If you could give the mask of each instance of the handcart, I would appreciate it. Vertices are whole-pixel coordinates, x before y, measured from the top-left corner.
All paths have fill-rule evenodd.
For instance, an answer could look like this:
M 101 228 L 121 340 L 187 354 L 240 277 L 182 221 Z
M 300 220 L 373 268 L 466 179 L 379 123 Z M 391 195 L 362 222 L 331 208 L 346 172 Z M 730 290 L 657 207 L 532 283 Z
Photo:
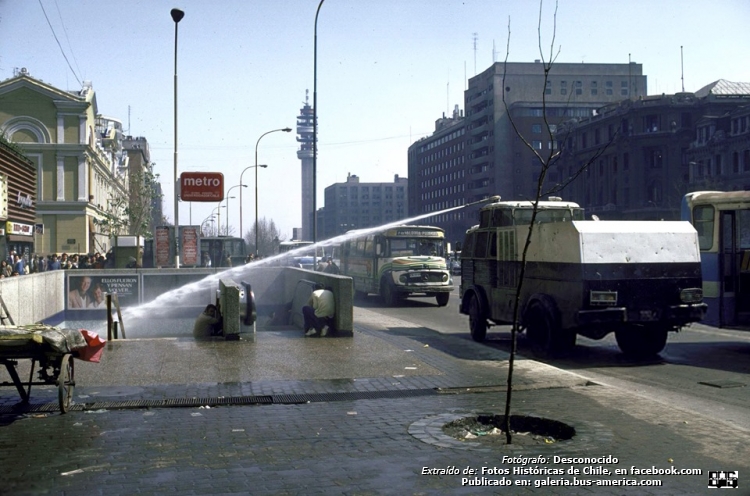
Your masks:
M 49 326 L 34 325 L 30 326 L 0 326 L 0 363 L 4 365 L 13 382 L 1 382 L 0 386 L 15 386 L 23 402 L 29 402 L 31 387 L 35 385 L 57 385 L 59 406 L 62 413 L 69 412 L 75 386 L 74 359 L 79 357 L 79 350 L 85 350 L 88 345 L 86 338 L 79 329 L 61 329 Z M 24 382 L 19 375 L 17 368 L 19 360 L 32 360 L 28 380 Z M 34 371 L 38 364 L 37 381 L 34 377 Z

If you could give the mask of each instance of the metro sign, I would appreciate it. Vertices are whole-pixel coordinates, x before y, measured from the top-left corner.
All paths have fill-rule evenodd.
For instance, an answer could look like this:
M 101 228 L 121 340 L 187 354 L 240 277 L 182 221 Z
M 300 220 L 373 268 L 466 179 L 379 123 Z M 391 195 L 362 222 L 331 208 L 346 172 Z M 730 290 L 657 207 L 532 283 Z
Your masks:
M 221 202 L 224 198 L 224 193 L 223 174 L 216 172 L 183 172 L 180 176 L 180 197 L 182 201 L 209 202 Z

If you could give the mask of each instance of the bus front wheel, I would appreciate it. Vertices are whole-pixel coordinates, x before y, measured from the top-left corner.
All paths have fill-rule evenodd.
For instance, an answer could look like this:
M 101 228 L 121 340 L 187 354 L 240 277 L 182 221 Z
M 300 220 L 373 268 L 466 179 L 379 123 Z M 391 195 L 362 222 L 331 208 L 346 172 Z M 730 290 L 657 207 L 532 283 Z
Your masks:
M 381 283 L 380 295 L 383 303 L 387 306 L 391 307 L 396 305 L 397 297 L 396 293 L 388 282 L 384 280 Z
M 450 295 L 448 294 L 450 293 L 437 293 L 436 295 L 436 299 L 438 306 L 445 306 L 448 304 Z

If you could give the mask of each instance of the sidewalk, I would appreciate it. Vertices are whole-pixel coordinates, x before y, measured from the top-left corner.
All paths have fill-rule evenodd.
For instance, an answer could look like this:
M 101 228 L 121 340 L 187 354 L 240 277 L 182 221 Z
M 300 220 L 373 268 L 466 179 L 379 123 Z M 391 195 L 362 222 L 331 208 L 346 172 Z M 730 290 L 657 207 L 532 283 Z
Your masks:
M 121 341 L 108 344 L 100 365 L 76 361 L 76 407 L 65 416 L 56 411 L 56 388 L 32 387 L 30 411 L 24 415 L 0 414 L 0 486 L 3 494 L 492 494 L 709 494 L 709 471 L 739 471 L 739 494 L 750 494 L 750 432 L 640 397 L 635 393 L 593 384 L 573 374 L 518 356 L 514 373 L 513 414 L 550 418 L 575 427 L 576 433 L 572 440 L 532 446 L 489 447 L 477 441 L 459 441 L 442 433 L 443 423 L 480 413 L 503 414 L 508 355 L 461 337 L 445 335 L 356 307 L 354 339 L 305 339 L 299 330 L 259 331 L 254 342 L 196 342 L 189 338 Z M 662 486 L 566 486 L 541 484 L 573 482 L 583 483 L 659 480 Z M 701 475 L 633 475 L 630 469 L 701 469 Z M 13 387 L 0 389 L 0 408 L 3 413 L 19 400 Z M 506 480 L 531 486 L 491 487 Z M 460 473 L 435 474 L 431 469 L 454 469 Z M 489 473 L 494 469 L 508 469 L 508 475 Z M 611 456 L 619 460 L 578 460 Z M 556 474 L 578 468 L 580 474 Z M 614 475 L 615 469 L 626 469 L 627 475 Z

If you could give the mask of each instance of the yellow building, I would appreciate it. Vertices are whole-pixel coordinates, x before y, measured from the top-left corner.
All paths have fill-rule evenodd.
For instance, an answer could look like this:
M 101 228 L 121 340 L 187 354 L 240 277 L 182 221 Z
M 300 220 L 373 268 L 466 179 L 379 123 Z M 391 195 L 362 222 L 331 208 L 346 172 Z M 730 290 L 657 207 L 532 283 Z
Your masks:
M 43 233 L 37 232 L 34 249 L 38 254 L 106 252 L 111 247 L 110 235 L 96 222 L 103 220 L 110 199 L 127 197 L 127 162 L 123 160 L 121 144 L 110 120 L 107 129 L 98 129 L 97 123 L 98 112 L 95 93 L 90 83 L 85 82 L 81 91 L 63 91 L 30 76 L 29 72 L 23 67 L 12 77 L 0 83 L 0 134 L 20 147 L 37 168 L 36 203 L 36 224 L 43 224 Z

